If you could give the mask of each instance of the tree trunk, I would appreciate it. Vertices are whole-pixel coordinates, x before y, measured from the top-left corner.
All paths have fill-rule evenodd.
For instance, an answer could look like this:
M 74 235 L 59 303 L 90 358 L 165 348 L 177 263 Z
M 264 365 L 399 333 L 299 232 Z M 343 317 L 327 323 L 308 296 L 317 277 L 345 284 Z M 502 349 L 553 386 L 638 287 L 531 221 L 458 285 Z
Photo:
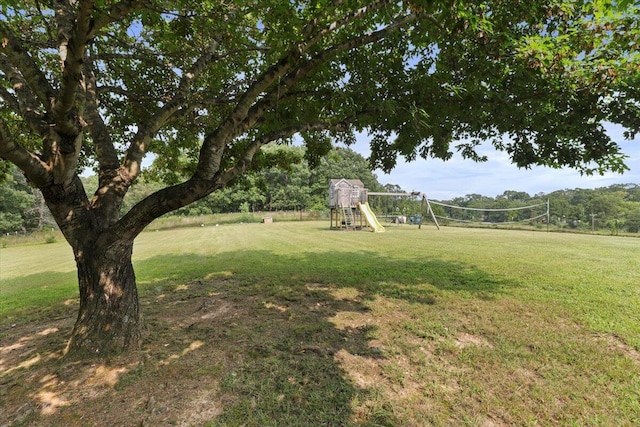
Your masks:
M 140 310 L 133 266 L 131 260 L 133 243 L 119 241 L 104 250 L 97 248 L 81 248 L 75 250 L 78 273 L 80 300 L 79 312 L 67 349 L 67 353 L 79 355 L 105 355 L 139 347 L 142 342 L 144 331 Z

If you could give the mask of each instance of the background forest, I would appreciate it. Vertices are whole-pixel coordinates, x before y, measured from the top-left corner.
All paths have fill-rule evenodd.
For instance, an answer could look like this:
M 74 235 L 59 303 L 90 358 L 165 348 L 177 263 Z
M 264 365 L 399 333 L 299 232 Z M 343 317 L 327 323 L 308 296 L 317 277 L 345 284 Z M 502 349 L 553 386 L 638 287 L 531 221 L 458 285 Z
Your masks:
M 393 192 L 428 191 L 428 188 L 405 189 L 393 184 L 381 185 L 365 158 L 348 148 L 335 148 L 326 156 L 314 162 L 305 158 L 304 148 L 287 146 L 271 147 L 271 158 L 285 157 L 298 159 L 291 167 L 283 168 L 276 163 L 262 164 L 260 168 L 238 179 L 234 184 L 171 214 L 180 216 L 197 216 L 233 212 L 305 211 L 312 217 L 324 217 L 328 215 L 327 201 L 329 180 L 335 178 L 360 179 L 371 192 Z M 530 195 L 528 193 L 508 190 L 494 197 L 477 194 L 470 194 L 441 202 L 457 206 L 480 209 L 493 209 L 512 208 L 544 204 L 549 200 L 551 224 L 563 229 L 584 230 L 610 230 L 613 235 L 619 232 L 640 233 L 640 184 L 630 183 L 594 189 L 562 189 L 549 194 L 541 193 Z M 40 193 L 29 185 L 23 175 L 13 168 L 5 181 L 0 184 L 0 234 L 17 234 L 56 228 Z M 434 204 L 435 215 L 469 221 L 486 221 L 497 222 L 520 221 L 538 215 L 543 208 L 505 212 L 454 211 Z M 376 213 L 384 216 L 420 214 L 421 198 L 371 196 L 370 204 Z M 122 209 L 124 213 L 147 195 L 163 187 L 163 181 L 180 178 L 156 175 L 153 165 L 126 196 Z M 82 178 L 90 192 L 97 187 L 97 176 L 91 175 Z

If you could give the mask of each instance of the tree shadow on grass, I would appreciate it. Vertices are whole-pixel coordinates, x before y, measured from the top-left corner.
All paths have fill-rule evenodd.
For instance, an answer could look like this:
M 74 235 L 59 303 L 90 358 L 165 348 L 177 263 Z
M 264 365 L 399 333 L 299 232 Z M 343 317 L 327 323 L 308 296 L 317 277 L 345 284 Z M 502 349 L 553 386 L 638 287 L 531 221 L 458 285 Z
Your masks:
M 356 287 L 367 299 L 377 295 L 401 299 L 417 303 L 432 303 L 435 296 L 440 292 L 456 292 L 465 296 L 489 299 L 502 294 L 514 284 L 477 268 L 460 263 L 435 259 L 413 260 L 404 260 L 384 258 L 377 253 L 367 251 L 346 253 L 342 252 L 329 253 L 303 252 L 295 256 L 276 255 L 267 251 L 241 251 L 218 254 L 214 257 L 192 256 L 181 256 L 156 257 L 137 264 L 136 268 L 140 276 L 147 276 L 146 271 L 151 270 L 162 277 L 140 281 L 143 293 L 145 284 L 174 282 L 205 277 L 214 278 L 232 278 L 242 286 L 249 286 L 257 290 L 282 294 L 295 293 L 299 285 L 317 282 L 338 287 Z M 160 272 L 157 265 L 163 266 Z
M 52 346 L 63 345 L 73 322 L 69 318 L 44 334 L 34 329 L 5 335 L 0 346 L 2 364 L 1 383 L 10 385 L 3 398 L 11 409 L 0 421 L 21 425 L 101 425 L 208 425 L 212 426 L 375 425 L 401 425 L 394 411 L 381 401 L 355 413 L 354 401 L 367 402 L 379 371 L 375 369 L 360 379 L 347 372 L 339 361 L 354 357 L 360 363 L 385 359 L 385 351 L 375 344 L 376 325 L 367 323 L 337 324 L 336 317 L 347 312 L 363 318 L 371 317 L 369 302 L 381 298 L 429 307 L 451 292 L 463 297 L 489 299 L 506 292 L 512 284 L 469 266 L 437 260 L 391 260 L 371 252 L 300 253 L 294 256 L 277 255 L 267 251 L 237 251 L 209 257 L 193 255 L 155 257 L 136 263 L 145 315 L 151 334 L 143 350 L 101 362 L 89 361 L 68 366 Z
M 202 338 L 233 349 L 226 357 L 235 361 L 227 365 L 220 389 L 229 399 L 221 413 L 210 425 L 282 426 L 287 425 L 351 425 L 357 417 L 359 425 L 397 425 L 401 423 L 390 409 L 381 404 L 354 416 L 352 402 L 367 400 L 368 387 L 381 372 L 371 372 L 367 378 L 353 378 L 338 364 L 338 359 L 354 355 L 360 360 L 385 358 L 384 350 L 376 347 L 374 340 L 376 328 L 373 324 L 337 325 L 334 319 L 341 313 L 355 313 L 367 318 L 368 302 L 377 298 L 395 299 L 412 304 L 433 305 L 446 293 L 452 292 L 466 298 L 490 299 L 506 292 L 512 284 L 469 266 L 438 260 L 401 260 L 384 258 L 373 252 L 327 253 L 303 253 L 293 256 L 276 255 L 266 251 L 244 251 L 219 254 L 214 257 L 159 257 L 148 262 L 175 266 L 177 271 L 168 275 L 169 282 L 185 275 L 183 271 L 200 271 L 202 279 L 195 279 L 196 286 L 208 287 L 209 280 L 213 280 L 219 296 L 234 304 L 237 318 L 226 318 L 226 329 L 220 330 L 220 323 L 197 322 L 194 327 Z M 216 280 L 224 277 L 222 284 Z

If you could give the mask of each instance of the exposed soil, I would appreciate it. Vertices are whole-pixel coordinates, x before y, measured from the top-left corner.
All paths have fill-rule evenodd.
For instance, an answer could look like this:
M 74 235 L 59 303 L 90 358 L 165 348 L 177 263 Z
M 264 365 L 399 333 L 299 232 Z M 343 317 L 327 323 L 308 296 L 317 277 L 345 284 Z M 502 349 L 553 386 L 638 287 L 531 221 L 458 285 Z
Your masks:
M 76 302 L 67 304 L 59 318 L 12 325 L 1 325 L 0 336 L 0 426 L 185 426 L 226 425 L 226 421 L 218 419 L 223 410 L 233 412 L 233 406 L 242 406 L 247 396 L 265 389 L 265 394 L 257 397 L 245 417 L 251 420 L 245 425 L 259 425 L 251 412 L 257 405 L 290 407 L 293 415 L 302 406 L 306 416 L 315 412 L 314 404 L 332 413 L 321 416 L 332 420 L 328 425 L 344 425 L 351 412 L 348 403 L 355 390 L 339 367 L 335 357 L 339 350 L 346 348 L 353 353 L 365 354 L 369 351 L 366 330 L 333 328 L 326 320 L 338 310 L 364 310 L 358 302 L 333 297 L 327 289 L 311 285 L 299 295 L 288 297 L 285 290 L 276 297 L 266 292 L 239 292 L 232 280 L 199 280 L 167 290 L 146 291 L 141 300 L 145 321 L 151 331 L 142 349 L 106 359 L 74 361 L 62 355 L 75 319 Z M 285 390 L 288 402 L 281 402 L 285 394 L 268 395 L 279 388 Z M 242 419 L 244 408 L 239 407 L 235 420 Z M 317 394 L 316 403 L 311 402 L 313 393 Z
M 0 399 L 3 403 L 3 409 L 0 413 L 0 426 L 147 426 L 161 426 L 165 425 L 192 426 L 203 425 L 221 413 L 225 398 L 211 375 L 197 375 L 203 368 L 225 370 L 231 365 L 224 347 L 226 343 L 198 339 L 192 331 L 205 324 L 219 329 L 232 328 L 247 312 L 212 291 L 220 284 L 199 282 L 167 292 L 142 298 L 146 321 L 152 332 L 142 349 L 105 360 L 71 361 L 62 355 L 75 318 L 75 308 L 72 304 L 64 317 L 4 327 L 0 344 Z
M 484 410 L 487 416 L 475 418 L 479 425 L 496 426 L 519 424 L 520 419 L 506 407 L 485 409 L 486 403 L 455 399 L 469 395 L 469 384 L 482 384 L 484 372 L 472 370 L 459 356 L 494 351 L 493 343 L 484 335 L 434 328 L 419 329 L 419 319 L 398 306 L 399 301 L 363 296 L 354 288 L 336 288 L 318 283 L 303 285 L 294 291 L 274 283 L 249 285 L 228 280 L 198 280 L 169 288 L 146 289 L 140 301 L 150 333 L 142 349 L 111 358 L 75 361 L 62 355 L 75 319 L 76 302 L 64 304 L 54 310 L 58 317 L 10 325 L 0 323 L 0 426 L 211 426 L 238 425 L 254 426 L 277 425 L 425 425 L 412 417 L 423 413 L 425 421 L 430 414 L 450 414 L 450 403 L 469 405 L 469 412 Z M 545 388 L 545 366 L 528 365 L 505 370 L 511 377 L 498 377 L 492 385 L 498 402 L 508 398 L 507 392 L 529 400 L 528 390 Z M 639 367 L 640 355 L 616 336 L 594 335 L 594 343 L 611 353 L 623 355 L 634 370 Z M 567 325 L 567 336 L 590 336 L 576 326 Z M 546 418 L 560 420 L 561 409 Z M 442 424 L 443 417 L 433 419 L 433 424 Z M 515 381 L 522 389 L 510 391 Z M 282 417 L 269 423 L 275 413 Z M 492 394 L 470 394 L 492 398 Z M 536 408 L 535 398 L 529 404 Z M 404 413 L 410 407 L 414 414 Z

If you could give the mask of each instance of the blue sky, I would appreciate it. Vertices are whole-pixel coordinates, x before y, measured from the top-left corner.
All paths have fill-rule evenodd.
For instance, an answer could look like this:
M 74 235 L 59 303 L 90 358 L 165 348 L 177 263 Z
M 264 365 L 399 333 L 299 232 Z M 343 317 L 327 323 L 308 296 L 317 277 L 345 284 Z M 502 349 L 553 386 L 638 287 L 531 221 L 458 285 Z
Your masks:
M 564 189 L 605 187 L 613 184 L 626 183 L 640 184 L 640 139 L 629 141 L 624 140 L 621 129 L 613 126 L 608 126 L 607 131 L 629 157 L 625 162 L 630 170 L 623 174 L 609 173 L 602 175 L 585 176 L 574 170 L 568 169 L 554 169 L 542 167 L 533 167 L 529 169 L 519 169 L 509 161 L 507 155 L 489 148 L 485 148 L 489 160 L 484 163 L 478 163 L 455 156 L 447 162 L 435 159 L 419 159 L 410 163 L 399 160 L 398 165 L 389 175 L 379 170 L 374 171 L 382 184 L 396 184 L 408 191 L 419 191 L 427 194 L 430 199 L 443 200 L 474 193 L 494 197 L 508 190 L 523 191 L 533 196 L 538 193 L 550 193 L 554 191 Z M 366 136 L 362 136 L 350 148 L 368 158 L 370 152 Z

